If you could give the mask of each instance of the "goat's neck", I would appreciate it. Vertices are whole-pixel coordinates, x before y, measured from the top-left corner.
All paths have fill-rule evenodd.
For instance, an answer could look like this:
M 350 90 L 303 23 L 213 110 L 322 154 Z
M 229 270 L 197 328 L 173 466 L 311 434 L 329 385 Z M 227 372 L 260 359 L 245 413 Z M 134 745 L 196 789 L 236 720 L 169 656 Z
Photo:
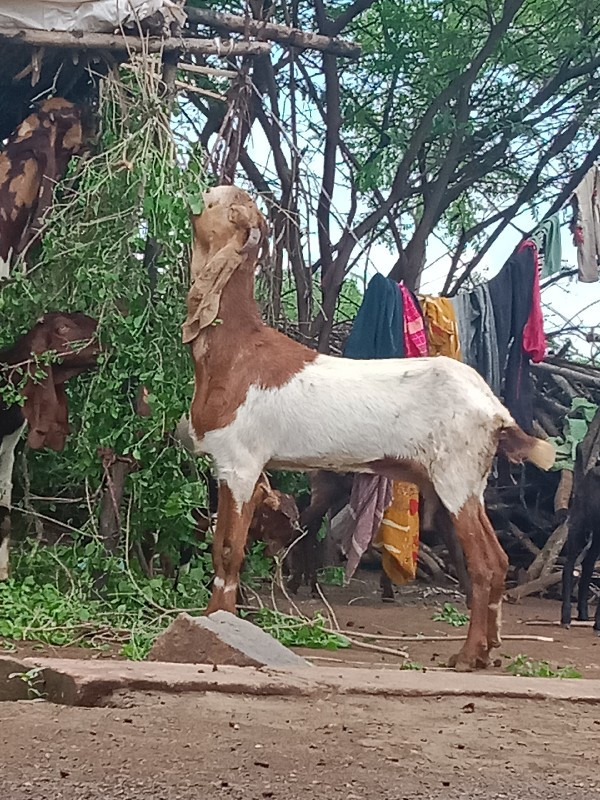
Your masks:
M 220 329 L 229 336 L 233 335 L 240 336 L 247 335 L 263 326 L 258 305 L 254 298 L 254 277 L 252 272 L 238 270 L 232 276 L 222 291 L 219 309 L 220 324 L 216 326 L 216 333 Z

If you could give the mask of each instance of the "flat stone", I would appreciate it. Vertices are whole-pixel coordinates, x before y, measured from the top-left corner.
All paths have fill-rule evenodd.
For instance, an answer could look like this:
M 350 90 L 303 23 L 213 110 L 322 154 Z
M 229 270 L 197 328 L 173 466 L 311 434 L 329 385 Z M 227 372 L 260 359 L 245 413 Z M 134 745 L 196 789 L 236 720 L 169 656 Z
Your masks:
M 308 667 L 313 665 L 294 653 L 268 634 L 252 623 L 226 611 L 218 611 L 210 615 L 201 617 L 194 617 L 182 612 L 156 640 L 148 656 L 149 661 L 227 665 L 252 667 Z
M 473 674 L 439 671 L 423 672 L 392 669 L 338 667 L 290 668 L 284 669 L 236 667 L 175 663 L 77 660 L 73 659 L 26 658 L 26 671 L 36 666 L 41 668 L 45 683 L 45 696 L 50 702 L 83 706 L 96 706 L 119 701 L 121 691 L 135 703 L 135 692 L 201 693 L 208 692 L 258 696 L 313 697 L 322 700 L 342 695 L 361 697 L 376 696 L 393 698 L 414 697 L 463 697 L 473 701 L 478 698 L 497 699 L 512 699 L 600 704 L 600 680 L 572 679 L 523 678 L 482 672 Z
M 40 695 L 43 689 L 43 681 L 34 666 L 11 656 L 0 656 L 0 701 L 13 701 L 31 699 Z M 29 672 L 29 677 L 25 678 Z

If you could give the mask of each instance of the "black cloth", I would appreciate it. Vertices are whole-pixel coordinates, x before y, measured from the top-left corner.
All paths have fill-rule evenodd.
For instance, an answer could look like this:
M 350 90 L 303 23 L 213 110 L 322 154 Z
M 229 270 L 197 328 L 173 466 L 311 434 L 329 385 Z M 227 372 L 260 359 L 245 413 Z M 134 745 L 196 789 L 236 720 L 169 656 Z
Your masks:
M 348 358 L 356 359 L 395 358 L 404 356 L 403 323 L 403 307 L 401 291 L 394 281 L 378 273 L 369 282 L 346 344 L 343 355 Z
M 530 368 L 530 358 L 523 348 L 523 330 L 531 312 L 535 263 L 533 248 L 527 247 L 513 255 L 496 276 L 490 280 L 488 284 L 495 318 L 500 368 L 505 371 L 504 393 L 504 402 L 516 421 L 526 433 L 533 433 L 533 386 Z

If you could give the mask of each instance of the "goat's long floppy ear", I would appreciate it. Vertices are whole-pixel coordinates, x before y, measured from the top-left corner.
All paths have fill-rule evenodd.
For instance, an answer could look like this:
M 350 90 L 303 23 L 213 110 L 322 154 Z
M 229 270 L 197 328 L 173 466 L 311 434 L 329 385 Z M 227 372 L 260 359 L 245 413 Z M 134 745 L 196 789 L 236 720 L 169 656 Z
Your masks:
M 27 443 L 33 449 L 40 449 L 46 446 L 46 438 L 53 428 L 56 419 L 60 418 L 61 414 L 60 402 L 57 393 L 51 365 L 43 367 L 44 377 L 29 380 L 25 388 L 26 401 L 22 410 L 28 424 L 28 432 Z
M 242 263 L 244 256 L 239 253 L 235 242 L 230 242 L 218 251 L 215 256 L 205 263 L 203 270 L 196 277 L 187 295 L 187 319 L 182 327 L 184 344 L 192 342 L 200 333 L 204 329 L 213 324 L 217 317 L 221 295 L 223 290 L 233 273 Z
M 57 451 L 63 451 L 69 433 L 68 412 L 68 404 L 64 384 L 55 384 L 55 390 L 57 403 L 55 417 L 50 423 L 50 427 L 45 439 L 45 446 Z

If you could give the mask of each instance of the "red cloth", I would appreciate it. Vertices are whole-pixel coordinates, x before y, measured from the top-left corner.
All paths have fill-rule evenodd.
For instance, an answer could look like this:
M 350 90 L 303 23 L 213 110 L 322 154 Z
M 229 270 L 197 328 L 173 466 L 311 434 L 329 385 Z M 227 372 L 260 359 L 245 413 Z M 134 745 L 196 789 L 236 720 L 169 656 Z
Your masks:
M 427 337 L 423 317 L 410 291 L 400 282 L 399 287 L 402 294 L 403 306 L 404 342 L 405 357 L 422 357 L 428 355 Z
M 544 332 L 541 301 L 539 259 L 536 245 L 530 240 L 525 240 L 518 249 L 518 253 L 528 247 L 532 249 L 535 267 L 533 281 L 531 310 L 523 331 L 522 343 L 524 350 L 535 364 L 544 360 L 546 353 L 546 340 Z

